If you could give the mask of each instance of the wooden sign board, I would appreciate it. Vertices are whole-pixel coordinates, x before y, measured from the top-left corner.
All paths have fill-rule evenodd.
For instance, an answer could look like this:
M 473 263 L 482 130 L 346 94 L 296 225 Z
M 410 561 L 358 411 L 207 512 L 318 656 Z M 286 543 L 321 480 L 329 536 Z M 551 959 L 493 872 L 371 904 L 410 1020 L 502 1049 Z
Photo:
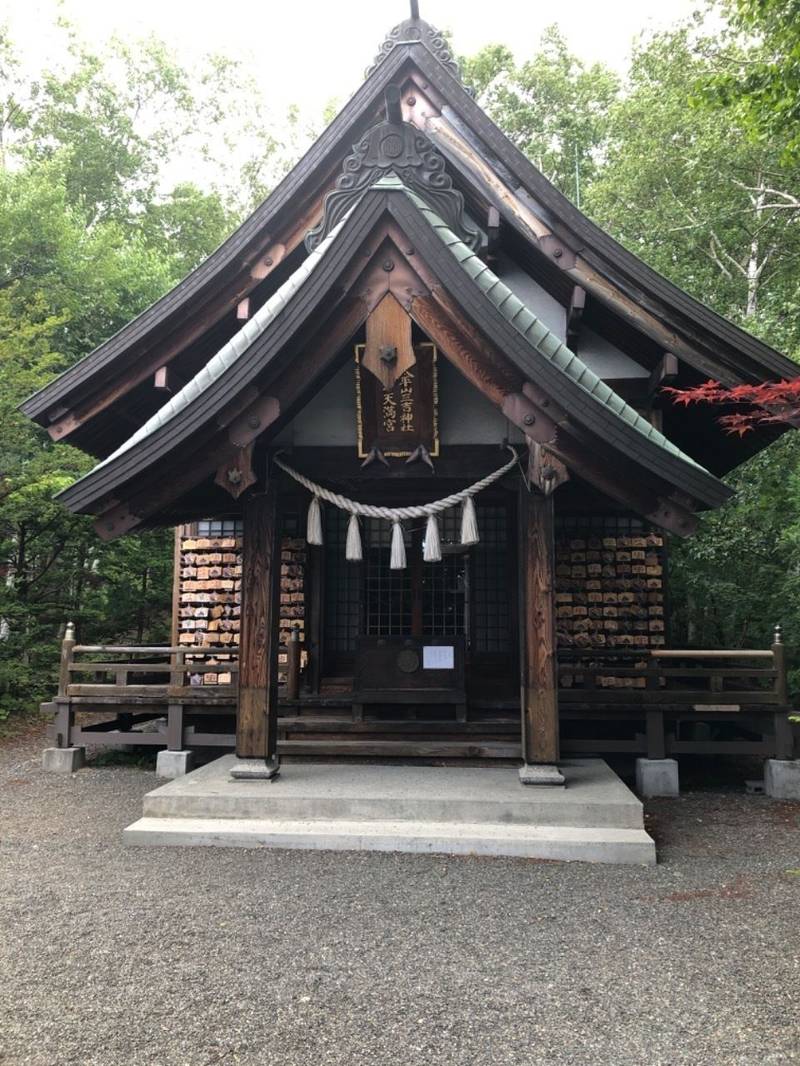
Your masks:
M 365 346 L 357 344 L 355 352 L 357 431 L 358 453 L 360 458 L 365 458 L 373 447 L 377 447 L 387 457 L 409 457 L 421 443 L 433 458 L 439 455 L 437 355 L 436 347 L 428 342 L 414 345 L 415 363 L 404 372 L 390 388 L 385 388 L 382 382 L 369 370 L 362 365 Z

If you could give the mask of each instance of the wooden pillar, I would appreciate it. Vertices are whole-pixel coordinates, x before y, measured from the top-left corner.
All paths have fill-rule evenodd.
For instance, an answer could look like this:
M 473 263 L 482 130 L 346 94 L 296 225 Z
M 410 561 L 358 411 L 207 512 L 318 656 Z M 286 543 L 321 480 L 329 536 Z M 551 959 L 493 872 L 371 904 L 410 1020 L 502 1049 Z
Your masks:
M 172 610 L 171 621 L 171 643 L 174 648 L 179 643 L 180 623 L 181 566 L 181 548 L 184 526 L 175 526 L 174 533 L 173 556 Z
M 559 759 L 559 731 L 557 697 L 557 668 L 555 638 L 554 584 L 554 518 L 553 497 L 523 484 L 520 495 L 521 632 L 521 683 L 523 757 L 526 765 L 554 765 Z
M 325 558 L 323 547 L 308 547 L 306 559 L 306 569 L 304 577 L 307 616 L 305 629 L 306 645 L 308 656 L 306 679 L 309 691 L 314 694 L 319 694 L 322 680 L 324 651 L 323 627 Z
M 790 703 L 789 696 L 787 671 L 782 626 L 779 624 L 774 627 L 774 635 L 771 647 L 775 672 L 775 696 L 780 708 L 774 715 L 775 745 L 775 758 L 789 760 L 794 757 L 794 727 L 788 716 Z
M 241 621 L 239 663 L 239 692 L 236 739 L 236 753 L 239 758 L 264 759 L 277 765 L 277 666 L 280 554 L 276 482 L 271 478 L 264 493 L 248 496 L 244 501 L 242 581 L 241 586 Z

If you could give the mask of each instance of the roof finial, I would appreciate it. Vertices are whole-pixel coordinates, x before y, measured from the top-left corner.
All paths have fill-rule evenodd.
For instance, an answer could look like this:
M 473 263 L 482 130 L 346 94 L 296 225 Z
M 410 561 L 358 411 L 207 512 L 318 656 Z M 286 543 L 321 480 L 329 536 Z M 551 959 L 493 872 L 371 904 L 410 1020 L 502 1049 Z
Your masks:
M 419 0 L 410 0 L 410 17 L 393 28 L 385 39 L 373 64 L 366 73 L 368 77 L 381 61 L 398 45 L 408 45 L 423 44 L 451 74 L 460 80 L 459 66 L 453 55 L 448 39 L 434 27 L 421 19 L 419 12 Z

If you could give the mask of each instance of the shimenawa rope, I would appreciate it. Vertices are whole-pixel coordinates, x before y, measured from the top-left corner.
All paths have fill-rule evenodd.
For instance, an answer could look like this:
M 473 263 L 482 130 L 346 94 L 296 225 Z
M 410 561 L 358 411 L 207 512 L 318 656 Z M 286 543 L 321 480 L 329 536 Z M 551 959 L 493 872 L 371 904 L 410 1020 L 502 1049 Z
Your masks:
M 517 453 L 511 445 L 506 445 L 513 457 L 497 470 L 464 489 L 439 500 L 421 505 L 393 508 L 364 504 L 341 495 L 316 483 L 291 467 L 277 456 L 273 459 L 276 465 L 313 494 L 307 521 L 307 542 L 320 546 L 323 542 L 320 500 L 324 500 L 351 515 L 347 533 L 346 558 L 351 561 L 360 561 L 363 556 L 357 517 L 365 517 L 384 519 L 392 523 L 392 535 L 390 565 L 391 569 L 403 569 L 406 565 L 405 547 L 401 523 L 405 520 L 417 518 L 428 518 L 423 552 L 425 561 L 441 561 L 441 548 L 436 515 L 462 503 L 461 545 L 477 544 L 479 537 L 473 497 L 506 474 L 518 461 Z

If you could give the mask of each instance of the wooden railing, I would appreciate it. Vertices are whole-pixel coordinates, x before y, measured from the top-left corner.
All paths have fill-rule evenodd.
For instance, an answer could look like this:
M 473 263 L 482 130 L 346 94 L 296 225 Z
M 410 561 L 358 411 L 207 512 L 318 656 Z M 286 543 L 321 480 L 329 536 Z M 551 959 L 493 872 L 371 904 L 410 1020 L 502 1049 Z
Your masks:
M 185 745 L 227 746 L 233 735 L 196 724 L 235 709 L 238 696 L 238 647 L 147 645 L 78 645 L 73 626 L 68 625 L 61 649 L 58 693 L 50 707 L 54 713 L 54 739 L 58 746 L 87 743 L 111 746 L 131 743 L 162 746 L 181 751 Z M 298 698 L 303 645 L 296 630 L 288 643 L 279 645 L 287 697 Z M 193 721 L 186 722 L 186 714 L 191 714 Z M 75 716 L 82 711 L 80 722 Z
M 784 648 L 778 626 L 770 649 L 714 650 L 655 649 L 636 652 L 628 650 L 563 650 L 558 655 L 559 699 L 565 703 L 602 703 L 606 702 L 716 706 L 769 704 L 788 705 L 788 691 Z M 131 699 L 152 697 L 201 699 L 234 695 L 238 680 L 237 646 L 213 647 L 94 645 L 78 645 L 70 626 L 62 643 L 58 698 L 105 698 Z M 299 698 L 302 648 L 297 630 L 279 649 L 285 660 L 286 695 L 290 700 Z
M 645 750 L 652 759 L 680 753 L 740 753 L 792 759 L 794 750 L 794 731 L 787 714 L 789 702 L 784 646 L 778 628 L 770 649 L 717 650 L 561 650 L 558 655 L 559 703 L 563 722 L 620 720 L 630 732 L 630 721 L 645 722 L 645 733 L 577 737 L 567 729 L 565 744 L 569 753 Z M 180 750 L 188 746 L 231 746 L 233 733 L 218 720 L 236 707 L 238 683 L 237 647 L 79 645 L 70 625 L 62 643 L 58 694 L 48 707 L 53 713 L 56 744 L 153 744 Z M 300 703 L 302 644 L 296 632 L 280 647 L 284 705 L 295 709 Z M 705 740 L 691 737 L 694 720 L 722 720 L 719 737 Z M 729 737 L 736 728 L 745 739 Z
M 62 648 L 61 676 L 58 695 L 63 698 L 115 697 L 119 698 L 152 697 L 199 696 L 198 689 L 208 689 L 210 694 L 222 695 L 222 690 L 234 691 L 238 680 L 238 661 L 219 660 L 219 649 L 199 647 L 190 649 L 168 646 L 73 645 Z M 235 654 L 237 649 L 229 646 L 224 653 Z
M 230 645 L 224 647 L 148 645 L 142 646 L 76 644 L 74 630 L 70 625 L 62 642 L 58 697 L 79 699 L 103 697 L 125 699 L 165 698 L 218 699 L 226 697 L 234 698 L 238 682 L 238 646 Z M 299 695 L 303 645 L 294 629 L 290 641 L 279 646 L 279 652 L 285 659 L 286 696 L 295 700 Z
M 655 649 L 638 652 L 627 650 L 574 650 L 558 652 L 559 700 L 566 703 L 635 703 L 651 705 L 684 705 L 705 708 L 731 709 L 740 705 L 788 705 L 788 691 L 785 654 L 780 627 L 776 627 L 774 641 L 770 649 L 708 650 Z

